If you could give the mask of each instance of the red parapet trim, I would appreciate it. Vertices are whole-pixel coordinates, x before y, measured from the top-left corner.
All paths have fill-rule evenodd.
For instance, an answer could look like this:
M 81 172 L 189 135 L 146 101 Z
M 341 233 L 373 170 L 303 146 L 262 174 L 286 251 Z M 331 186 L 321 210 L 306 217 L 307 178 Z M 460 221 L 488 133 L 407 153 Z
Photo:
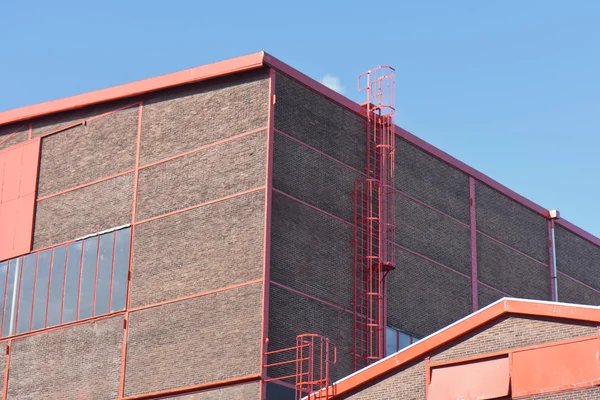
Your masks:
M 6 351 L 5 370 L 4 372 L 3 387 L 2 399 L 5 400 L 7 399 L 8 384 L 9 378 L 9 371 L 10 363 L 11 349 L 12 341 L 10 338 L 7 343 Z
M 353 314 L 353 311 L 346 309 L 342 307 L 321 299 L 292 288 L 288 286 L 281 284 L 271 280 L 270 284 L 280 287 L 286 290 L 305 297 L 310 299 L 321 303 L 344 312 L 351 314 Z
M 571 280 L 593 291 L 597 293 L 600 293 L 600 290 L 596 289 L 585 283 L 571 276 L 560 271 L 556 271 L 558 272 L 558 274 L 562 275 Z
M 357 169 L 331 156 L 319 150 L 314 147 L 309 145 L 304 142 L 289 135 L 275 128 L 275 132 L 309 149 L 335 162 L 364 176 L 367 176 L 364 172 Z
M 448 218 L 456 222 L 465 227 L 469 228 L 471 226 L 451 216 L 424 202 L 417 199 L 406 193 L 401 191 L 395 187 L 393 187 L 393 190 L 397 193 L 413 201 L 430 209 L 435 212 Z
M 280 190 L 273 188 L 273 192 L 280 194 L 289 198 L 295 201 L 313 209 L 319 212 L 329 216 L 335 219 L 348 225 L 353 225 L 352 223 L 319 208 L 299 199 L 288 194 Z
M 6 142 L 15 135 L 19 133 L 26 125 L 27 124 L 25 124 L 20 127 L 14 132 L 10 134 L 5 138 L 2 140 L 0 140 L 0 145 L 4 144 Z
M 129 308 L 128 312 L 130 313 L 136 311 L 144 310 L 156 307 L 174 303 L 192 299 L 209 295 L 229 290 L 251 285 L 261 283 L 263 282 L 262 278 L 237 284 L 204 292 L 199 293 L 174 299 L 166 300 L 161 302 L 155 303 L 149 305 Z
M 470 280 L 471 280 L 471 276 L 469 276 L 454 269 L 453 268 L 432 259 L 415 251 L 414 251 L 394 242 L 393 245 L 403 250 L 423 259 L 430 262 L 442 267 L 448 270 L 466 278 Z
M 264 127 L 258 128 L 235 136 L 228 138 L 206 145 L 197 148 L 189 151 L 172 156 L 167 158 L 144 165 L 139 168 L 144 169 L 160 164 L 195 153 L 221 144 L 237 140 L 247 136 L 270 129 L 266 126 Z
M 555 220 L 555 223 L 568 231 L 581 237 L 591 243 L 595 245 L 600 247 L 600 239 L 592 234 L 576 226 L 567 220 L 560 218 Z
M 217 389 L 226 387 L 235 386 L 261 380 L 261 376 L 257 374 L 234 378 L 218 381 L 197 385 L 185 387 L 138 395 L 125 397 L 120 396 L 119 400 L 141 400 L 162 399 L 168 397 L 194 393 Z
M 489 177 L 439 149 L 421 139 L 400 127 L 396 125 L 396 135 L 414 145 L 427 153 L 457 169 L 471 176 L 478 181 L 487 185 L 520 204 L 545 217 L 548 217 L 548 211 L 539 205 L 529 200 Z
M 95 104 L 139 95 L 158 90 L 205 80 L 239 72 L 246 71 L 263 67 L 264 52 L 259 52 L 202 66 L 126 84 L 47 102 L 6 111 L 0 113 L 0 125 L 29 119 L 55 113 L 76 109 Z
M 471 259 L 471 273 L 472 295 L 472 311 L 476 311 L 479 307 L 478 300 L 478 281 L 477 254 L 477 244 L 476 240 L 477 238 L 476 217 L 475 182 L 473 177 L 469 177 L 469 194 L 470 200 L 469 204 L 470 214 L 470 237 Z
M 273 173 L 274 120 L 275 84 L 276 76 L 274 70 L 270 68 L 269 72 L 268 117 L 267 146 L 267 160 L 266 164 L 265 189 L 264 233 L 263 244 L 263 282 L 270 282 L 270 262 L 271 240 L 271 219 L 272 201 L 273 181 L 272 177 Z M 264 366 L 267 362 L 266 357 L 266 350 L 268 337 L 270 293 L 268 284 L 263 284 L 261 326 L 261 342 L 260 347 L 261 351 L 260 370 L 262 379 L 266 378 L 266 372 Z M 259 391 L 261 400 L 266 400 L 266 392 L 265 383 L 261 382 Z
M 174 211 L 164 214 L 149 218 L 144 220 L 138 221 L 132 225 L 137 225 L 149 222 L 166 217 L 189 211 L 194 209 L 213 204 L 223 201 L 242 196 L 248 194 L 260 191 L 266 189 L 266 186 L 262 186 L 240 192 L 217 199 L 213 200 Z
M 336 103 L 362 116 L 366 115 L 365 109 L 358 104 L 337 92 L 329 88 L 313 79 L 281 61 L 267 53 L 264 53 L 264 63 L 285 75 L 297 81 L 303 85 Z
M 538 264 L 545 266 L 543 267 L 549 268 L 547 264 L 534 258 L 511 246 L 491 236 L 486 234 L 481 231 L 477 230 L 477 234 L 478 233 L 503 246 L 537 263 Z

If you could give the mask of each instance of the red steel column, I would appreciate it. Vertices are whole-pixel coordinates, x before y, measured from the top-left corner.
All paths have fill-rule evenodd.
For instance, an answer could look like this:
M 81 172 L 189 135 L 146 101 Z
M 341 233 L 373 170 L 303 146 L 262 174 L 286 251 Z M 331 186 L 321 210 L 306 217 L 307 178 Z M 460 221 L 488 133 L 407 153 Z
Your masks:
M 470 217 L 470 235 L 471 257 L 471 269 L 472 291 L 472 311 L 478 311 L 478 282 L 477 259 L 477 246 L 476 211 L 475 188 L 475 179 L 471 176 L 469 177 Z

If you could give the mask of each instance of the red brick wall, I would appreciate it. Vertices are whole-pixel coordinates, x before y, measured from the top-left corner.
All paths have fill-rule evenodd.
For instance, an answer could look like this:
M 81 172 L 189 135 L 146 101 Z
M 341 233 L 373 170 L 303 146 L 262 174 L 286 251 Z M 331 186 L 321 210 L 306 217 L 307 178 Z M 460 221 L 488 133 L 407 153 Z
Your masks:
M 413 365 L 404 368 L 394 375 L 347 398 L 357 400 L 374 400 L 391 399 L 414 400 L 426 400 L 425 389 L 426 384 L 425 377 L 426 366 L 424 360 Z
M 262 303 L 262 283 L 257 283 L 217 293 L 155 307 L 130 313 L 125 384 L 125 395 L 128 396 L 202 384 L 260 373 L 260 358 Z
M 13 340 L 11 348 L 8 390 L 8 399 L 19 399 L 78 400 L 85 399 L 110 400 L 118 398 L 118 393 L 123 333 L 123 317 L 119 316 L 91 323 L 64 328 Z

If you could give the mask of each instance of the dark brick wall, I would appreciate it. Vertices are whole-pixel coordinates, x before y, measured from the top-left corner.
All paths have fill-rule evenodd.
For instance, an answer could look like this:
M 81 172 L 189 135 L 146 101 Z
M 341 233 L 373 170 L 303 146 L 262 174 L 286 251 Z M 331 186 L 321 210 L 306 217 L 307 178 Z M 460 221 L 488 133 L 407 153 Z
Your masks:
M 557 263 L 557 267 L 558 271 L 562 272 L 578 280 L 583 282 L 597 290 L 600 290 L 600 248 L 556 224 L 555 232 Z M 599 302 L 589 303 L 590 299 L 589 296 L 581 296 L 586 292 L 581 285 L 574 286 L 575 282 L 569 283 L 563 278 L 559 282 L 559 298 L 562 302 L 566 298 L 572 299 L 589 304 L 600 304 Z
M 262 316 L 262 282 L 208 295 L 130 313 L 125 384 L 125 395 L 129 396 L 166 390 L 256 374 L 260 373 L 261 320 Z
M 294 293 L 275 285 L 270 286 L 269 331 L 269 341 L 268 350 L 282 349 L 295 346 L 297 335 L 305 333 L 317 333 L 330 339 L 337 348 L 338 362 L 330 368 L 333 381 L 340 379 L 353 371 L 351 351 L 353 346 L 352 333 L 353 315 L 349 313 L 324 304 L 301 295 Z M 291 370 L 274 367 L 268 371 L 271 377 L 285 376 L 289 374 Z M 280 360 L 271 356 L 268 361 Z M 293 360 L 296 354 L 286 359 Z
M 479 283 L 478 288 L 478 294 L 479 308 L 482 308 L 504 297 L 509 297 L 497 291 L 487 287 Z
M 136 141 L 138 126 L 138 107 L 133 107 L 92 121 L 85 125 L 80 125 L 56 135 L 52 135 L 43 139 L 42 144 L 38 191 L 38 196 L 42 197 L 135 168 Z
M 353 227 L 275 192 L 272 199 L 271 255 L 270 263 L 271 267 L 270 279 L 274 281 L 345 308 L 350 309 L 353 295 L 353 248 L 351 242 L 353 235 Z
M 548 265 L 548 244 L 547 221 L 544 217 L 522 206 L 486 185 L 477 182 L 475 187 L 477 223 L 478 230 L 497 239 L 506 244 Z
M 142 122 L 141 165 L 143 165 L 185 152 L 223 139 L 266 126 L 268 113 L 268 92 L 269 84 L 266 69 L 237 75 L 162 92 L 145 101 Z
M 120 316 L 91 323 L 79 325 L 30 336 L 12 341 L 11 348 L 8 393 L 8 399 L 31 400 L 45 399 L 68 400 L 94 399 L 101 400 L 117 399 L 118 395 L 123 335 L 123 317 Z
M 355 394 L 348 397 L 348 399 L 359 400 L 374 400 L 391 399 L 414 400 L 426 400 L 426 384 L 425 373 L 426 369 L 425 362 L 423 361 L 407 367 L 386 379 Z
M 155 220 L 137 226 L 135 231 L 134 258 L 132 267 L 131 300 L 132 308 L 186 296 L 262 278 L 263 264 L 264 216 L 264 192 L 263 190 Z
M 276 77 L 276 93 L 275 116 L 274 120 L 275 128 L 363 172 L 365 161 L 366 129 L 365 120 L 353 112 L 332 102 L 321 95 L 311 90 L 297 82 L 277 72 Z
M 387 285 L 388 308 L 387 313 L 388 324 L 418 337 L 424 337 L 471 313 L 471 280 L 447 269 L 403 250 L 397 248 L 396 255 L 397 268 L 388 274 Z
M 168 398 L 168 400 L 231 400 L 238 399 L 242 400 L 245 399 L 260 400 L 259 396 L 260 384 L 261 383 L 256 382 L 234 386 L 187 395 Z
M 478 273 L 478 280 L 503 291 L 514 297 L 545 300 L 550 300 L 550 278 L 549 267 L 524 256 L 500 244 L 485 236 L 478 234 L 477 239 Z
M 25 141 L 28 139 L 29 123 L 17 123 L 16 124 L 12 124 L 0 126 L 0 151 L 7 148 Z
M 198 152 L 141 170 L 139 180 L 136 219 L 141 220 L 220 198 L 257 187 L 265 185 L 266 141 L 265 131 L 214 146 Z
M 558 276 L 558 297 L 561 302 L 599 306 L 600 304 L 600 293 L 590 288 L 580 284 L 572 279 L 559 273 Z
M 353 223 L 353 203 L 352 194 L 355 182 L 364 178 L 364 176 L 351 169 L 332 160 L 282 135 L 276 133 L 274 143 L 273 178 L 273 187 L 292 196 L 348 221 Z
M 110 228 L 130 223 L 131 219 L 133 187 L 133 172 L 126 175 L 43 200 L 37 203 L 34 236 L 34 249 L 42 248 Z
M 469 179 L 467 175 L 439 160 L 431 156 L 400 138 L 396 138 L 395 177 L 395 184 L 396 188 L 421 201 L 465 223 L 469 223 Z

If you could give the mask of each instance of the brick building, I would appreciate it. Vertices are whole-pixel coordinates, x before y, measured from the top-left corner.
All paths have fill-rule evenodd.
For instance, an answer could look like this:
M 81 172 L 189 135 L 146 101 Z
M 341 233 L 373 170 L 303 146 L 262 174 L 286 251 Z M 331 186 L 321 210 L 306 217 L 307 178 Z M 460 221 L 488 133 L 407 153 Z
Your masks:
M 374 364 L 333 384 L 330 389 L 334 394 L 331 399 L 373 400 L 378 399 L 426 400 L 487 399 L 525 399 L 529 400 L 600 399 L 600 361 L 598 354 L 600 347 L 600 310 L 596 307 L 526 300 L 503 299 Z
M 282 371 L 265 369 L 264 351 L 292 346 L 298 333 L 316 332 L 331 339 L 338 349 L 338 361 L 331 371 L 335 380 L 352 373 L 353 338 L 353 184 L 365 175 L 365 109 L 263 52 L 150 79 L 0 113 L 0 287 L 2 335 L 3 399 L 139 399 L 179 397 L 186 399 L 282 397 L 291 395 L 284 383 L 262 383 Z M 396 131 L 396 268 L 387 277 L 387 346 L 391 353 L 505 296 L 600 305 L 600 240 L 526 199 L 398 127 Z

